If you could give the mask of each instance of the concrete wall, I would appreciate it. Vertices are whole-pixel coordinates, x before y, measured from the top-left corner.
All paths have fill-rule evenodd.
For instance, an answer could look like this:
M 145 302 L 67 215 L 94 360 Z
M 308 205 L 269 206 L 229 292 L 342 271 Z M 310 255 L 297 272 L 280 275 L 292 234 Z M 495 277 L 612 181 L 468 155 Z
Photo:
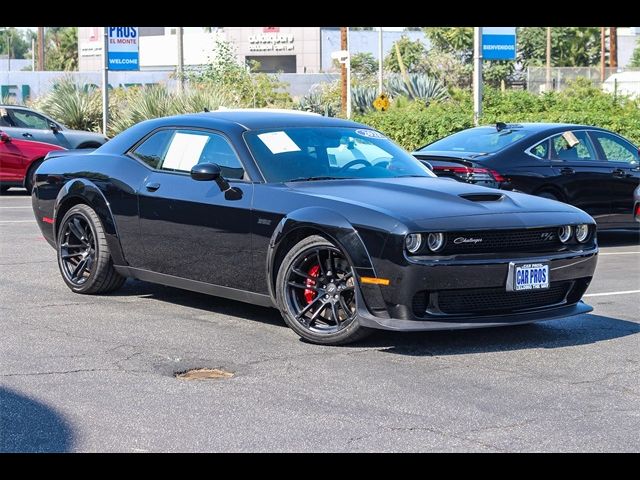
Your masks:
M 51 90 L 55 82 L 65 77 L 72 77 L 79 85 L 91 85 L 102 86 L 101 72 L 14 72 L 0 71 L 0 97 L 9 96 L 18 103 L 24 103 L 28 97 L 35 98 L 44 94 Z M 136 84 L 149 84 L 162 83 L 166 84 L 171 88 L 175 88 L 175 81 L 170 78 L 170 72 L 109 72 L 109 84 L 113 87 L 124 87 Z
M 0 72 L 5 72 L 9 70 L 14 71 L 21 71 L 25 68 L 31 69 L 32 63 L 31 59 L 13 59 L 9 60 L 5 55 L 4 58 L 0 58 Z
M 350 49 L 351 54 L 363 52 L 368 52 L 372 53 L 375 59 L 378 60 L 378 44 L 379 32 L 376 30 L 372 31 L 354 31 L 350 32 L 350 40 L 351 44 Z M 340 30 L 334 30 L 324 29 L 321 31 L 322 51 L 322 60 L 321 67 L 323 72 L 335 71 L 330 53 L 340 50 Z M 392 45 L 404 35 L 408 37 L 413 41 L 418 40 L 422 42 L 427 50 L 430 49 L 430 42 L 422 31 L 383 31 L 383 51 L 385 56 L 391 51 Z
M 72 77 L 79 85 L 92 85 L 101 86 L 101 72 L 16 72 L 0 71 L 0 96 L 9 96 L 18 103 L 24 103 L 28 97 L 35 98 L 50 91 L 56 81 L 66 77 Z M 175 80 L 171 78 L 172 72 L 162 71 L 143 71 L 139 72 L 109 72 L 109 84 L 113 87 L 125 87 L 140 84 L 153 84 L 160 83 L 165 84 L 172 89 L 176 88 Z M 340 75 L 320 73 L 322 74 L 280 74 L 278 79 L 289 84 L 286 88 L 293 97 L 299 97 L 305 95 L 315 85 L 319 83 L 335 81 Z

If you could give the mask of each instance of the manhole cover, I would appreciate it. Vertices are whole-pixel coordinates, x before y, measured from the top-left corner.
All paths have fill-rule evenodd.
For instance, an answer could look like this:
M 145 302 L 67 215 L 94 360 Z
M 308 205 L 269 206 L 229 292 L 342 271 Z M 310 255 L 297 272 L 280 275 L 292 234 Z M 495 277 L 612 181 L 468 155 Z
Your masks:
M 235 375 L 233 373 L 220 369 L 199 368 L 201 369 L 191 369 L 183 372 L 179 372 L 174 375 L 178 378 L 188 380 L 220 379 L 226 379 L 231 378 Z

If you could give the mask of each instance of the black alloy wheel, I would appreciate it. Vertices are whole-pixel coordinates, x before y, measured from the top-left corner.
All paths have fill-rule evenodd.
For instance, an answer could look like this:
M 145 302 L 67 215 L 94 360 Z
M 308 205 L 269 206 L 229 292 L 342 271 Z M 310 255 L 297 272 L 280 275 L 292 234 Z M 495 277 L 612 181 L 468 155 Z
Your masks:
M 351 342 L 363 337 L 369 330 L 360 326 L 357 318 L 356 295 L 356 280 L 354 270 L 345 256 L 337 247 L 322 237 L 314 236 L 305 239 L 292 248 L 283 261 L 277 280 L 277 296 L 280 309 L 288 325 L 304 338 L 315 343 L 330 344 L 339 344 Z
M 96 250 L 95 235 L 88 220 L 81 214 L 77 213 L 68 217 L 65 222 L 60 231 L 59 251 L 62 272 L 68 282 L 76 286 L 82 286 L 91 275 L 96 259 Z
M 68 287 L 75 292 L 84 294 L 103 293 L 115 290 L 121 286 L 126 279 L 115 270 L 100 218 L 90 206 L 84 204 L 80 204 L 73 207 L 64 215 L 59 228 L 57 238 L 57 252 L 59 267 L 64 280 Z

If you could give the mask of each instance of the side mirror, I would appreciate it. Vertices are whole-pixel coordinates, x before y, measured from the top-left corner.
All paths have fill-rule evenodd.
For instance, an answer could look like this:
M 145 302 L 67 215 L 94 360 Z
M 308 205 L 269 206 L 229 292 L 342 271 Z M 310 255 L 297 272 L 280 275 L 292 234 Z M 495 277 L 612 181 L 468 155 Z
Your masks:
M 242 198 L 243 191 L 238 188 L 231 187 L 225 178 L 221 175 L 221 168 L 218 164 L 212 163 L 203 163 L 201 164 L 197 164 L 193 166 L 190 172 L 192 179 L 199 181 L 215 181 L 219 188 L 225 195 L 225 199 L 230 200 L 238 200 Z
M 11 141 L 11 137 L 6 133 L 4 131 L 0 131 L 0 142 L 7 143 Z
M 53 122 L 49 122 L 49 127 L 54 133 L 58 133 L 59 129 L 57 125 Z
M 193 166 L 190 172 L 191 176 L 194 180 L 201 181 L 218 181 L 221 177 L 221 169 L 219 165 L 212 163 L 203 163 L 201 164 L 197 164 Z

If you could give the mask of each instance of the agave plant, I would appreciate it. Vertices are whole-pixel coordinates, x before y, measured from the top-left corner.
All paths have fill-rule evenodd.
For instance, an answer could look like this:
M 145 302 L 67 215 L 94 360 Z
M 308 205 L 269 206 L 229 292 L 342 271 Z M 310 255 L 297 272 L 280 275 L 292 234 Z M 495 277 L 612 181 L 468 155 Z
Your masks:
M 174 114 L 191 113 L 216 110 L 222 106 L 228 107 L 237 106 L 237 99 L 219 86 L 209 83 L 189 85 L 183 94 L 174 95 L 172 109 Z
M 109 126 L 110 133 L 116 134 L 139 122 L 150 119 L 171 115 L 175 113 L 174 100 L 173 96 L 164 85 L 148 85 L 150 86 L 132 87 L 127 89 L 118 103 L 114 106 L 110 105 L 110 110 L 112 113 Z
M 404 77 L 400 74 L 393 74 L 389 76 L 386 83 L 387 89 L 393 97 L 403 96 L 413 100 L 419 100 L 425 102 L 444 100 L 449 97 L 447 89 L 438 79 L 423 74 L 409 73 Z
M 312 88 L 308 93 L 299 99 L 297 105 L 294 106 L 294 109 L 317 113 L 325 116 L 332 117 L 336 115 L 336 109 L 331 102 L 326 101 L 324 93 L 319 88 Z
M 30 104 L 34 108 L 44 112 L 65 125 L 73 129 L 95 131 L 99 130 L 102 114 L 100 91 L 83 87 L 75 83 L 73 79 L 66 77 L 54 84 L 51 91 Z
M 374 108 L 373 104 L 377 96 L 377 91 L 375 87 L 369 86 L 354 86 L 351 88 L 352 106 L 354 112 L 361 114 L 366 113 Z

